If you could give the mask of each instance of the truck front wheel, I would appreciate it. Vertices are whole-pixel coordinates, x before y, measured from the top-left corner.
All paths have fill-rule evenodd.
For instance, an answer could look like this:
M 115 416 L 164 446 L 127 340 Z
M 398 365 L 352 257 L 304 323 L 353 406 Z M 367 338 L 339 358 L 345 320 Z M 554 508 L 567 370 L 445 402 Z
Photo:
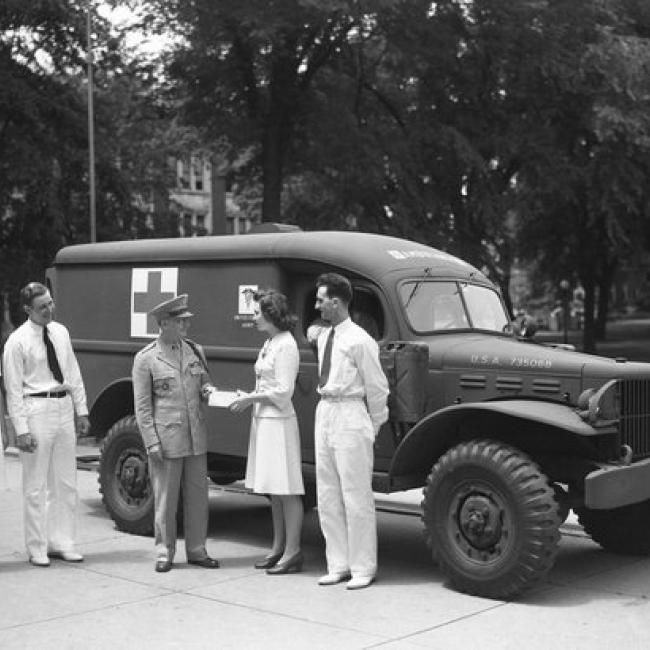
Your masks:
M 590 537 L 607 551 L 619 554 L 632 555 L 648 555 L 650 551 L 650 499 L 639 503 L 608 510 L 597 510 L 584 507 L 576 509 L 580 523 Z
M 511 446 L 494 441 L 476 440 L 455 446 L 441 457 L 432 470 L 424 489 L 423 514 L 426 538 L 434 559 L 456 588 L 464 592 L 484 597 L 506 599 L 513 597 L 532 583 L 544 577 L 553 565 L 558 548 L 560 520 L 553 490 L 546 477 L 529 457 Z
M 127 416 L 113 425 L 104 439 L 101 450 L 99 477 L 100 490 L 105 507 L 119 530 L 140 535 L 149 535 L 153 534 L 154 510 L 154 499 L 149 476 L 146 451 L 134 416 Z

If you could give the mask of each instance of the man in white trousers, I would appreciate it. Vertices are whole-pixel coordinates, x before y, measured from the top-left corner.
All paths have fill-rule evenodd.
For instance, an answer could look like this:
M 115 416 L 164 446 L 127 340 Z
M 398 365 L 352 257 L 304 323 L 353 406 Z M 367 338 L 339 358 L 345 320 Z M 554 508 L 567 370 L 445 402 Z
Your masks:
M 83 556 L 75 550 L 76 512 L 78 499 L 76 485 L 76 434 L 86 435 L 90 428 L 84 385 L 66 326 L 53 321 L 54 303 L 48 289 L 41 283 L 31 282 L 21 290 L 21 301 L 28 319 L 10 335 L 5 344 L 3 359 L 3 368 L 8 411 L 14 427 L 23 470 L 24 527 L 27 552 L 31 564 L 41 567 L 49 566 L 51 556 L 71 562 L 83 561 Z
M 319 519 L 326 544 L 327 574 L 319 579 L 319 585 L 331 585 L 347 581 L 347 589 L 360 589 L 368 586 L 374 581 L 377 569 L 377 538 L 375 504 L 372 490 L 373 454 L 374 440 L 381 426 L 387 419 L 388 383 L 380 364 L 378 344 L 369 334 L 350 319 L 349 308 L 353 293 L 349 279 L 335 273 L 325 273 L 317 279 L 316 309 L 320 310 L 323 321 L 330 326 L 319 335 L 318 342 L 320 400 L 316 410 L 315 429 L 317 490 Z
M 2 444 L 0 447 L 0 489 L 5 489 L 6 485 L 6 473 L 4 461 L 4 451 L 9 442 L 6 430 L 4 403 L 4 398 L 0 390 L 0 432 L 2 440 Z M 0 363 L 0 383 L 1 381 L 2 371 Z

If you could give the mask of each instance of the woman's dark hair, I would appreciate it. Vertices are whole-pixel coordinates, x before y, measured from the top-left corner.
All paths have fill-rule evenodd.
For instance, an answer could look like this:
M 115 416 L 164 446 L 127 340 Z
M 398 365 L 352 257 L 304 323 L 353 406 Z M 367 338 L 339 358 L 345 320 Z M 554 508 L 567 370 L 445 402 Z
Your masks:
M 287 297 L 281 293 L 271 289 L 255 291 L 254 300 L 259 304 L 261 312 L 265 318 L 281 331 L 292 331 L 297 323 L 297 317 L 289 312 Z
M 41 296 L 48 292 L 48 288 L 40 282 L 31 282 L 21 289 L 20 296 L 21 304 L 25 307 L 31 307 L 34 298 Z

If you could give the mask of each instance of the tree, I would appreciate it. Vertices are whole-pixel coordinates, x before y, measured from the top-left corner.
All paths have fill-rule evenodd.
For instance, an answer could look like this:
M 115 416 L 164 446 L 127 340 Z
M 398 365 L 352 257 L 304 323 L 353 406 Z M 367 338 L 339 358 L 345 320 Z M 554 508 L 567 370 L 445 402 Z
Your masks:
M 452 251 L 487 270 L 508 299 L 509 270 L 516 254 L 524 253 L 556 281 L 577 272 L 587 292 L 586 349 L 593 348 L 593 322 L 589 316 L 598 284 L 604 301 L 618 259 L 634 244 L 644 240 L 637 234 L 647 219 L 648 196 L 642 179 L 648 172 L 648 8 L 635 0 L 555 2 L 491 0 L 464 2 L 444 0 L 431 5 L 419 4 L 385 22 L 387 40 L 400 55 L 385 59 L 384 79 L 403 90 L 404 101 L 398 104 L 406 147 L 392 149 L 389 155 L 395 190 L 389 209 L 399 222 L 428 235 L 429 242 Z
M 8 0 L 0 5 L 0 275 L 3 289 L 14 294 L 28 280 L 41 279 L 57 250 L 64 245 L 88 240 L 88 181 L 87 88 L 85 84 L 86 2 L 33 1 Z M 98 229 L 100 239 L 150 234 L 145 211 L 138 201 L 154 188 L 165 187 L 165 156 L 179 141 L 178 131 L 172 128 L 168 109 L 158 101 L 156 75 L 151 66 L 128 62 L 121 42 L 107 23 L 94 14 L 93 46 L 96 70 L 97 175 Z
M 18 283 L 28 277 L 42 277 L 42 271 L 63 239 L 66 215 L 60 190 L 69 166 L 61 161 L 78 146 L 84 132 L 84 108 L 70 73 L 78 71 L 82 63 L 83 17 L 78 3 L 63 3 L 45 0 L 27 3 L 16 0 L 8 0 L 0 5 L 0 269 L 5 289 L 16 289 Z M 78 185 L 83 176 L 80 172 Z
M 650 17 L 646 8 L 634 2 L 613 1 L 600 3 L 580 2 L 562 4 L 546 15 L 544 31 L 550 43 L 541 61 L 539 79 L 554 90 L 539 106 L 548 117 L 539 133 L 545 133 L 544 155 L 528 161 L 521 175 L 529 200 L 529 210 L 522 214 L 528 253 L 546 260 L 547 267 L 565 275 L 575 269 L 585 289 L 585 318 L 584 349 L 595 350 L 597 328 L 593 318 L 597 286 L 601 297 L 600 312 L 602 335 L 612 277 L 621 257 L 645 241 L 641 235 L 648 220 L 648 194 L 645 188 L 649 161 L 650 42 L 647 37 Z M 535 242 L 535 251 L 531 250 L 530 242 Z
M 340 57 L 350 38 L 363 32 L 371 21 L 365 3 L 339 0 L 289 0 L 270 2 L 255 0 L 230 0 L 217 3 L 205 0 L 189 3 L 179 3 L 168 0 L 150 0 L 151 22 L 170 26 L 182 39 L 171 57 L 169 71 L 175 81 L 182 83 L 178 96 L 184 101 L 184 116 L 191 124 L 205 128 L 209 140 L 226 134 L 236 151 L 249 147 L 254 149 L 253 167 L 246 173 L 261 180 L 263 187 L 262 220 L 282 219 L 281 200 L 284 176 L 294 171 L 292 160 L 299 155 L 300 134 L 309 132 L 310 116 L 328 100 L 317 88 L 318 77 Z M 374 13 L 384 7 L 402 4 L 399 0 L 379 0 L 368 4 Z

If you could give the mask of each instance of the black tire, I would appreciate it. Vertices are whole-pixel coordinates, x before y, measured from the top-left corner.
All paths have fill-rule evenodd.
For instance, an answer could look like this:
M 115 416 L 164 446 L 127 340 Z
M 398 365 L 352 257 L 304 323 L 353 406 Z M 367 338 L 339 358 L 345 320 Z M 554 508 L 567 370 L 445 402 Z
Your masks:
M 458 590 L 487 598 L 509 599 L 545 576 L 552 567 L 558 550 L 560 520 L 553 490 L 546 477 L 529 457 L 511 446 L 493 441 L 477 440 L 458 445 L 442 456 L 433 468 L 424 489 L 423 514 L 426 541 L 438 566 Z
M 241 477 L 228 474 L 218 473 L 209 473 L 209 477 L 212 482 L 217 485 L 221 486 L 225 486 L 230 485 L 237 481 L 241 479 Z
M 606 551 L 626 555 L 650 555 L 650 499 L 639 503 L 608 510 L 595 510 L 583 507 L 576 509 L 579 521 L 588 535 Z
M 119 530 L 138 535 L 152 535 L 154 522 L 154 498 L 149 476 L 146 451 L 134 416 L 127 416 L 113 425 L 106 436 L 102 444 L 98 479 L 104 505 Z

